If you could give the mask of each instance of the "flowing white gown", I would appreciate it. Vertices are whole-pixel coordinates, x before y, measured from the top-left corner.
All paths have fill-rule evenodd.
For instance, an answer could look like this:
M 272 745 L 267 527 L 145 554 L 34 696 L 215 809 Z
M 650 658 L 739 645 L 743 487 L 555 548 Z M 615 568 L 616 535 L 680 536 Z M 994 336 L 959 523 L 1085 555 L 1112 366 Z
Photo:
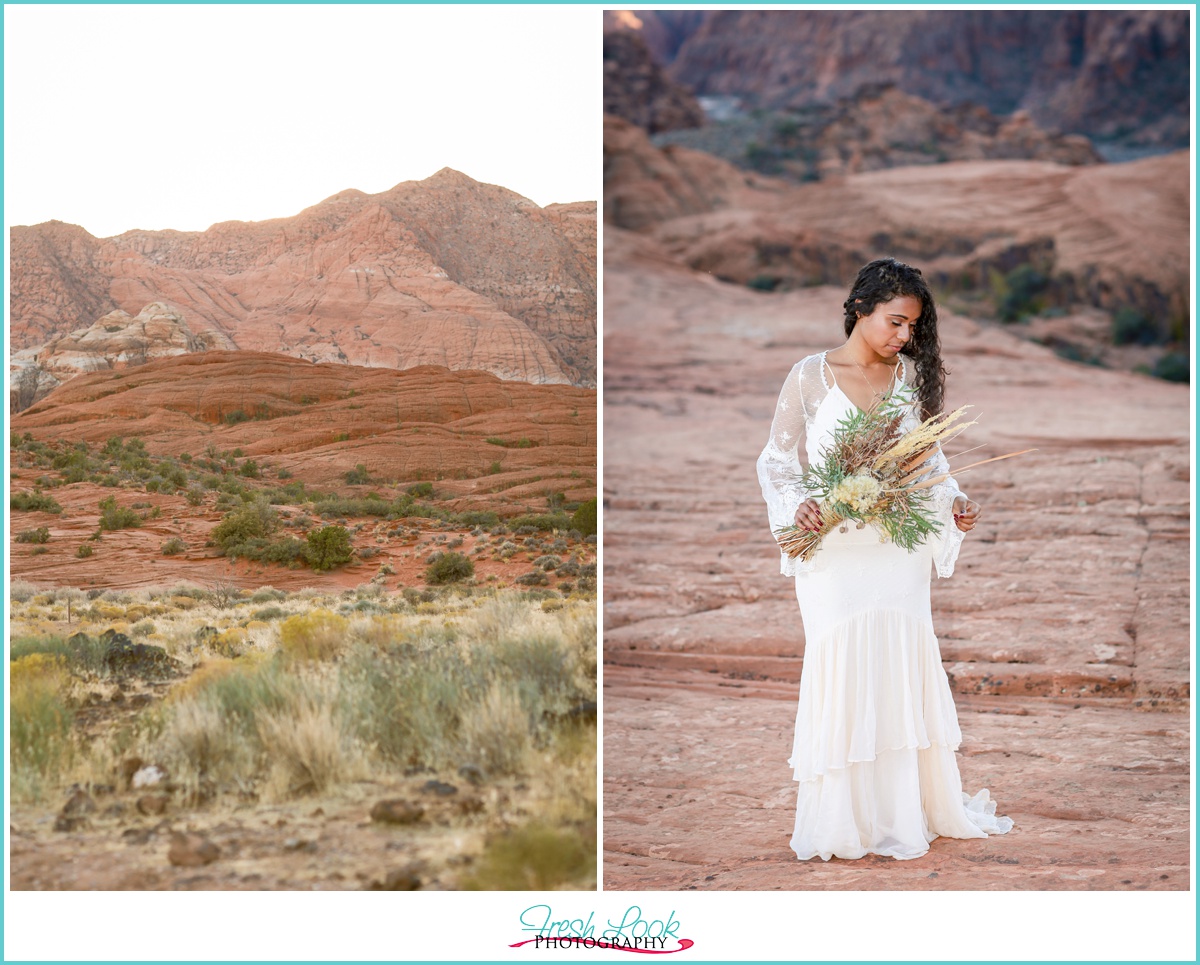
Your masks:
M 979 838 L 1011 830 L 1012 819 L 999 817 L 986 789 L 971 797 L 963 793 L 954 753 L 962 738 L 932 623 L 930 604 L 931 569 L 950 577 L 963 535 L 953 524 L 951 504 L 960 491 L 952 478 L 931 488 L 932 505 L 942 525 L 940 534 L 910 552 L 882 539 L 877 527 L 834 529 L 808 563 L 781 558 L 782 573 L 795 576 L 806 641 L 791 765 L 799 791 L 792 847 L 799 859 L 859 858 L 869 853 L 908 859 L 924 855 L 934 837 Z M 823 355 L 809 356 L 794 366 L 780 395 L 768 443 L 757 463 L 772 530 L 794 523 L 795 508 L 808 496 L 798 483 L 800 441 L 810 464 L 821 460 L 838 422 L 857 409 L 837 385 Z M 913 362 L 901 356 L 891 391 L 908 408 L 903 427 L 906 431 L 920 424 L 913 401 Z M 937 474 L 948 467 L 939 449 Z

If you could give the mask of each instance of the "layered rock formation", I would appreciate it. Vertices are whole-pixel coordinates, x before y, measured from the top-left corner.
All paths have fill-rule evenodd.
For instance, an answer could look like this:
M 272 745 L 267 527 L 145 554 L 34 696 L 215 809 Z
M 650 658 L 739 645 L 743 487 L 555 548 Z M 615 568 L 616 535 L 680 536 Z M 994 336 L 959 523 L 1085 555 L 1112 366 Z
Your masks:
M 975 102 L 1000 115 L 1026 109 L 1037 124 L 1051 130 L 1084 134 L 1095 139 L 1162 148 L 1187 146 L 1189 131 L 1190 62 L 1188 12 L 1178 10 L 927 10 L 788 11 L 736 10 L 695 12 L 637 11 L 638 26 L 612 17 L 608 25 L 645 31 L 658 55 L 670 57 L 667 75 L 697 95 L 731 95 L 759 107 L 803 107 L 854 95 L 862 86 L 889 82 L 941 106 Z
M 151 452 L 200 454 L 213 445 L 219 452 L 239 448 L 248 456 L 285 469 L 311 486 L 336 484 L 360 463 L 380 485 L 434 479 L 465 508 L 545 509 L 547 492 L 562 492 L 573 502 L 593 497 L 596 466 L 595 390 L 585 388 L 504 381 L 489 373 L 426 366 L 397 370 L 305 361 L 287 356 L 249 351 L 213 351 L 162 358 L 124 372 L 92 372 L 76 377 L 12 419 L 11 430 L 38 438 L 102 444 L 112 436 L 139 437 Z
M 624 118 L 653 133 L 700 126 L 704 121 L 704 113 L 696 99 L 685 89 L 667 80 L 639 35 L 629 30 L 605 33 L 603 50 L 604 68 L 604 113 Z
M 291 354 L 305 359 L 402 368 L 431 364 L 489 371 L 503 378 L 537 383 L 595 385 L 595 209 L 587 204 L 541 207 L 514 193 L 445 168 L 427 180 L 402 183 L 380 195 L 344 191 L 290 218 L 252 223 L 222 222 L 204 232 L 136 231 L 98 240 L 79 227 L 56 222 L 12 229 L 11 341 L 14 349 L 39 349 L 36 373 L 22 376 L 28 356 L 14 373 L 14 384 L 50 385 L 47 377 L 75 367 L 128 365 L 128 359 L 99 352 L 90 363 L 81 363 L 79 351 L 98 343 L 87 333 L 114 310 L 137 317 L 155 302 L 169 306 L 193 338 L 206 345 Z M 12 405 L 32 401 L 18 391 Z M 58 339 L 61 353 L 48 349 Z
M 1188 317 L 1188 152 L 1179 152 L 1118 165 L 1076 167 L 1031 161 L 978 161 L 895 168 L 798 186 L 746 175 L 724 161 L 682 148 L 656 149 L 639 130 L 614 118 L 605 127 L 606 174 L 605 215 L 614 225 L 642 232 L 666 258 L 722 279 L 780 290 L 827 283 L 843 285 L 861 264 L 884 253 L 913 261 L 947 289 L 989 289 L 995 277 L 1030 264 L 1049 280 L 1058 304 L 1083 303 L 1111 311 L 1128 306 L 1165 322 Z
M 1042 160 L 1071 165 L 1097 164 L 1102 159 L 1087 138 L 1077 135 L 1059 135 L 1042 130 L 1023 110 L 1002 118 L 975 104 L 943 108 L 889 84 L 863 87 L 856 95 L 829 106 L 821 105 L 782 112 L 754 112 L 702 130 L 674 132 L 654 138 L 657 145 L 677 144 L 716 154 L 735 164 L 800 182 L 907 165 L 928 165 L 957 160 L 1011 159 Z

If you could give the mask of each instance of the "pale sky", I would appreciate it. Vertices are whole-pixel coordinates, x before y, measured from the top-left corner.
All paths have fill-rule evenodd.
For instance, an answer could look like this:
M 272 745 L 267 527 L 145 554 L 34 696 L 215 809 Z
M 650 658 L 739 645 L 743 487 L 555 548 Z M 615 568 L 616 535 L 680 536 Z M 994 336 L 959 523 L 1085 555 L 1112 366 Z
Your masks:
M 100 238 L 136 228 L 202 230 L 219 221 L 288 217 L 346 188 L 375 193 L 451 166 L 479 181 L 502 185 L 540 204 L 598 199 L 601 188 L 601 13 L 584 6 L 197 5 L 79 6 L 4 6 L 4 178 L 6 226 L 57 220 L 78 224 Z

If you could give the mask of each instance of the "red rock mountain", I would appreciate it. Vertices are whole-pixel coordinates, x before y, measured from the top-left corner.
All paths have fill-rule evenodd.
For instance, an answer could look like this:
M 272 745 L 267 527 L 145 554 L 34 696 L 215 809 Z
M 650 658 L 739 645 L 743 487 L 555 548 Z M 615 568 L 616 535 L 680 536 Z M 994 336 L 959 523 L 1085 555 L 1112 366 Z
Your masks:
M 929 10 L 811 10 L 637 11 L 634 17 L 609 16 L 605 27 L 639 30 L 672 79 L 697 95 L 734 95 L 757 107 L 804 107 L 855 95 L 862 86 L 889 82 L 940 105 L 976 102 L 1001 115 L 1025 108 L 1040 127 L 1134 145 L 1180 147 L 1188 145 L 1190 76 L 1189 13 L 1185 10 Z
M 78 226 L 55 222 L 11 230 L 11 333 L 13 384 L 10 406 L 19 411 L 75 372 L 134 365 L 151 358 L 213 347 L 283 353 L 306 359 L 401 369 L 432 364 L 491 372 L 507 380 L 594 386 L 596 374 L 596 307 L 595 204 L 585 203 L 540 207 L 514 192 L 444 169 L 426 180 L 402 183 L 377 195 L 345 190 L 292 217 L 252 223 L 222 222 L 203 232 L 137 231 L 99 240 Z

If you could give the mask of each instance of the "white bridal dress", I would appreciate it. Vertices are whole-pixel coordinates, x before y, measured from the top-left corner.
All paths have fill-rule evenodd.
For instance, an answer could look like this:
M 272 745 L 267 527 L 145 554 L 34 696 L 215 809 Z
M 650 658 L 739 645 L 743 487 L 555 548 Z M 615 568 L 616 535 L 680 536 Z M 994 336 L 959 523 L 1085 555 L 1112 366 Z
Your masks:
M 952 478 L 931 488 L 932 504 L 942 531 L 910 552 L 882 539 L 877 527 L 834 529 L 807 563 L 782 557 L 782 573 L 795 576 L 806 641 L 791 767 L 799 790 L 792 847 L 799 859 L 859 858 L 869 853 L 908 859 L 924 855 L 934 837 L 980 838 L 1010 830 L 1012 819 L 999 816 L 986 788 L 970 799 L 963 791 L 954 753 L 962 738 L 932 623 L 930 604 L 931 569 L 950 577 L 963 535 L 953 524 L 952 504 L 959 491 Z M 757 464 L 772 529 L 794 524 L 795 509 L 808 497 L 799 484 L 801 440 L 809 463 L 821 461 L 838 422 L 857 409 L 836 383 L 823 355 L 809 356 L 794 366 L 780 394 L 769 440 Z M 901 356 L 890 392 L 907 406 L 904 431 L 920 424 L 913 401 L 913 362 Z M 948 467 L 940 451 L 938 475 Z

